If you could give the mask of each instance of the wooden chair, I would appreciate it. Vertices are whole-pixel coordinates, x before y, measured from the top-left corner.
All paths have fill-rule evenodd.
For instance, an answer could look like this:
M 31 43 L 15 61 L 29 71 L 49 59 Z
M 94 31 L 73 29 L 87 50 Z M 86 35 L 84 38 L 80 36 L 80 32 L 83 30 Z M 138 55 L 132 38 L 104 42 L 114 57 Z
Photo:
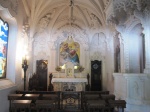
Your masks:
M 28 90 L 31 91 L 39 91 L 40 90 L 39 85 L 39 78 L 38 74 L 36 74 L 34 73 L 32 77 L 29 78 L 29 85 Z

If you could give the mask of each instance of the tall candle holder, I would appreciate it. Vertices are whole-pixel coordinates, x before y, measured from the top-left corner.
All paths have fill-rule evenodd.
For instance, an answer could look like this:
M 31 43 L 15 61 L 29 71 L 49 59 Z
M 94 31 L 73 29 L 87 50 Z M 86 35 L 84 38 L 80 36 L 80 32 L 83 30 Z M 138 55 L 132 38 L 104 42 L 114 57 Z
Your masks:
M 23 60 L 22 67 L 24 71 L 24 92 L 26 89 L 26 72 L 28 68 L 27 59 L 26 58 Z

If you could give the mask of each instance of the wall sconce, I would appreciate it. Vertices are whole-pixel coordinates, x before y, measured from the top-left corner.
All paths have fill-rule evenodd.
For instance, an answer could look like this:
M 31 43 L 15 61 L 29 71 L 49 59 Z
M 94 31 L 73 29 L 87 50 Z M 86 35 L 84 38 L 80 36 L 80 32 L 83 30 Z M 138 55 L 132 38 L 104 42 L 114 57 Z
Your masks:
M 24 59 L 23 57 L 22 66 L 22 67 L 24 71 L 24 92 L 26 89 L 26 72 L 28 68 L 27 59 L 26 58 L 26 54 Z

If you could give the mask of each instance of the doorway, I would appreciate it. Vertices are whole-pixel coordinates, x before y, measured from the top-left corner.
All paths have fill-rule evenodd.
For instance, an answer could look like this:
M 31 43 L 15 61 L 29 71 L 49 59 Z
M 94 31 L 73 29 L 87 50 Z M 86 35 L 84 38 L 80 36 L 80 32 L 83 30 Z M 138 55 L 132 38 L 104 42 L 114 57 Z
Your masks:
M 91 91 L 101 91 L 102 89 L 102 74 L 101 70 L 102 62 L 97 60 L 93 60 L 95 61 L 91 61 Z

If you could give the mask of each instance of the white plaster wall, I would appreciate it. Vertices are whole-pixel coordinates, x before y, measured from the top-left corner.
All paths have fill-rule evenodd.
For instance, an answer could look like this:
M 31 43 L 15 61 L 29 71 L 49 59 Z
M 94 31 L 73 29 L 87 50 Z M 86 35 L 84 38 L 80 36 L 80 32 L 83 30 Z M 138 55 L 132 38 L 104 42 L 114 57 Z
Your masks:
M 8 95 L 15 92 L 16 88 L 17 87 L 7 87 L 9 88 L 1 89 L 0 90 L 0 108 L 1 110 L 0 111 L 3 112 L 9 112 L 9 104 Z
M 22 25 L 17 23 L 20 23 L 23 19 L 23 15 L 21 16 L 18 14 L 23 10 L 18 10 L 18 13 L 16 9 L 18 6 L 16 0 L 12 2 L 10 1 L 1 1 L 0 10 L 0 15 L 3 20 L 8 22 L 9 26 L 9 34 L 8 43 L 7 60 L 7 66 L 6 79 L 0 79 L 0 106 L 1 112 L 8 112 L 9 110 L 9 103 L 8 96 L 10 93 L 14 93 L 17 89 L 22 89 L 23 85 L 22 76 L 21 59 L 22 58 L 18 56 L 20 56 L 17 48 L 18 48 L 19 39 L 18 39 L 21 35 L 20 31 L 18 28 L 20 25 L 21 27 L 21 32 L 22 30 Z M 21 8 L 21 3 L 20 6 Z M 18 22 L 17 20 L 18 18 Z M 18 34 L 20 33 L 20 35 Z

